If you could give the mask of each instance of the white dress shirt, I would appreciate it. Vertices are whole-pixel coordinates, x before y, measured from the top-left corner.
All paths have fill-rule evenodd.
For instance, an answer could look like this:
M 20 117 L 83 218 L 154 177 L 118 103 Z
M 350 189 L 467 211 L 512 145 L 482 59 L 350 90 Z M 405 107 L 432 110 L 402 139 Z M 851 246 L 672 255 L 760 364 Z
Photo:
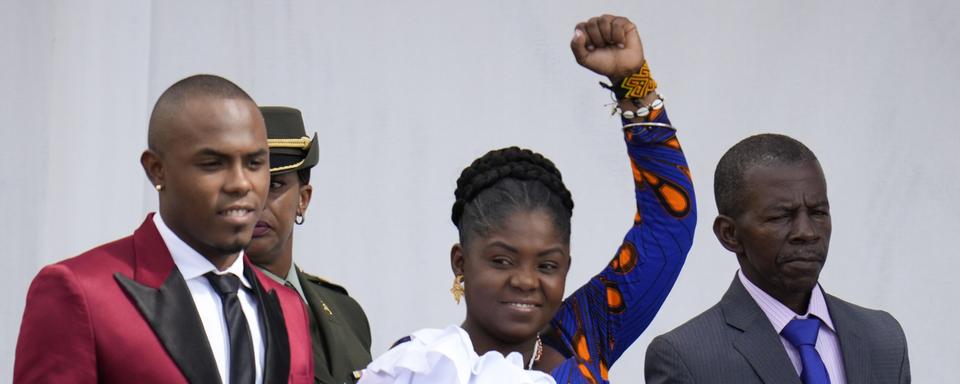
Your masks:
M 244 275 L 243 252 L 226 271 L 218 271 L 212 263 L 188 245 L 166 226 L 158 212 L 154 215 L 153 220 L 177 267 L 186 282 L 200 317 L 223 383 L 230 383 L 230 350 L 228 330 L 220 296 L 213 288 L 204 276 L 208 272 L 213 272 L 221 275 L 231 273 L 239 277 L 244 289 L 238 290 L 238 297 L 252 337 L 256 369 L 256 384 L 262 383 L 262 377 L 265 349 L 258 309 L 258 303 L 251 292 L 252 286 Z
M 747 291 L 768 318 L 776 331 L 779 335 L 789 322 L 794 319 L 805 319 L 812 315 L 821 320 L 821 325 L 819 329 L 815 348 L 823 361 L 832 384 L 846 384 L 842 355 L 836 330 L 832 322 L 821 287 L 817 284 L 813 289 L 807 312 L 803 315 L 799 315 L 752 283 L 742 272 L 738 271 L 739 279 Z M 802 364 L 799 352 L 787 339 L 780 335 L 780 339 L 798 375 L 802 369 Z

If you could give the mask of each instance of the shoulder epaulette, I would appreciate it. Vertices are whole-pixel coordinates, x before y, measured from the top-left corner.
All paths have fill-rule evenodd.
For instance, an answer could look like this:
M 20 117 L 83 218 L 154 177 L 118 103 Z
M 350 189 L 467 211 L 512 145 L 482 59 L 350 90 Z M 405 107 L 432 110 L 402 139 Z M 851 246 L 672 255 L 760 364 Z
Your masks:
M 306 277 L 308 281 L 346 295 L 349 295 L 347 290 L 343 287 L 339 285 L 335 284 L 317 276 L 308 273 L 304 271 L 298 267 L 298 271 Z

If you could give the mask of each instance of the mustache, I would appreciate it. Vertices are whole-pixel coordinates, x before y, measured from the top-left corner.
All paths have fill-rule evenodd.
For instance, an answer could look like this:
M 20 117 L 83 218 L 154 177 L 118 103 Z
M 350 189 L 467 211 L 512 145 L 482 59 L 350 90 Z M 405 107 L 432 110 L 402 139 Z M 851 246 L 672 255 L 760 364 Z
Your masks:
M 785 252 L 781 252 L 777 259 L 778 263 L 785 263 L 795 261 L 813 261 L 824 262 L 827 255 L 827 249 L 822 246 L 804 246 L 801 247 L 785 250 Z

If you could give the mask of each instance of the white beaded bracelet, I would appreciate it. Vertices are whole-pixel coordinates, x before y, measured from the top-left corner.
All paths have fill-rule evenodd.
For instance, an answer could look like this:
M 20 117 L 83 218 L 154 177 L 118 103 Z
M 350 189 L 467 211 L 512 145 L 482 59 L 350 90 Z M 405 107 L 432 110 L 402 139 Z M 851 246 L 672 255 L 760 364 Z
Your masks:
M 635 118 L 644 117 L 648 116 L 651 112 L 655 110 L 659 110 L 663 108 L 664 101 L 664 97 L 660 93 L 656 93 L 658 97 L 649 105 L 640 107 L 635 111 L 623 110 L 618 106 L 614 108 L 614 114 L 620 114 L 624 118 L 630 120 Z

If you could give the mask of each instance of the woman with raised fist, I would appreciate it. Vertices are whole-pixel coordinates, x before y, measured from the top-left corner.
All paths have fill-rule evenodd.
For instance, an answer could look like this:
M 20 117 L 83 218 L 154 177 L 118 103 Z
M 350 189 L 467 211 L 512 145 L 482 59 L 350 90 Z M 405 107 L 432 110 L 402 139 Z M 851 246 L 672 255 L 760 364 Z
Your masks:
M 696 217 L 694 194 L 686 161 L 647 66 L 636 26 L 624 17 L 602 15 L 577 25 L 571 47 L 579 65 L 609 78 L 623 124 L 622 132 L 633 171 L 637 212 L 622 244 L 601 272 L 564 300 L 565 279 L 570 265 L 570 222 L 574 204 L 559 171 L 550 160 L 529 150 L 512 147 L 490 151 L 463 170 L 457 184 L 451 218 L 459 233 L 459 242 L 452 247 L 450 260 L 454 278 L 453 297 L 466 299 L 466 318 L 460 326 L 416 331 L 374 361 L 363 371 L 360 383 L 608 383 L 608 370 L 651 322 L 673 286 L 692 243 Z

